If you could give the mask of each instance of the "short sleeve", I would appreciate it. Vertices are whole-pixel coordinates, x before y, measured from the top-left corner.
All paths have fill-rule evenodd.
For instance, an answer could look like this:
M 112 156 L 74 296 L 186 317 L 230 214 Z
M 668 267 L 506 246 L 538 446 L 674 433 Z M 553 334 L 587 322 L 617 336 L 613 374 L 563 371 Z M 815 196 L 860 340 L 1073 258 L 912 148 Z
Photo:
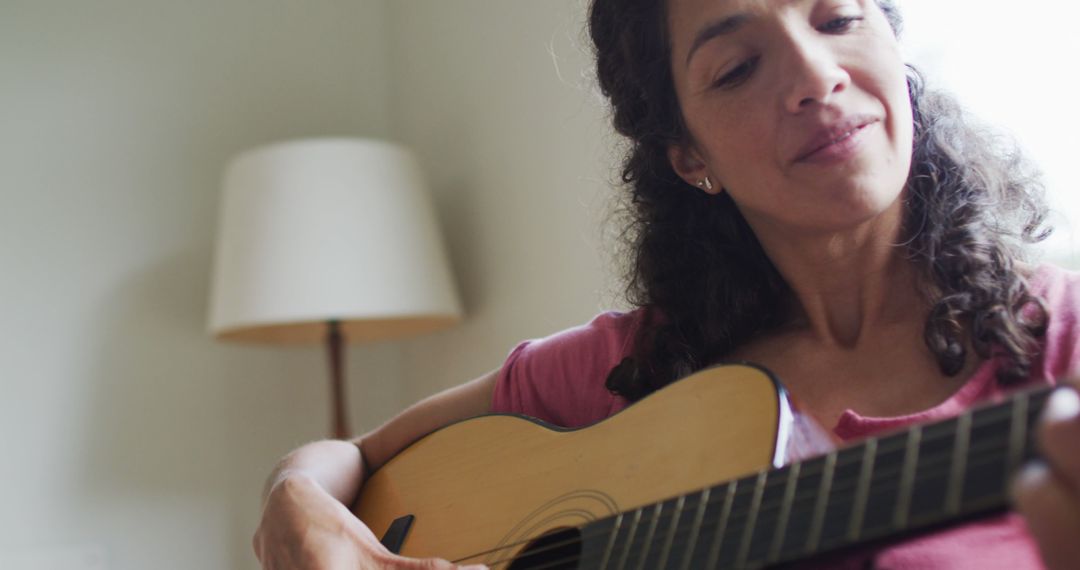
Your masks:
M 605 386 L 607 375 L 630 351 L 640 319 L 639 310 L 628 313 L 610 312 L 602 313 L 584 325 L 565 330 L 544 338 L 525 341 L 517 345 L 510 353 L 498 375 L 492 407 L 492 412 L 524 414 L 557 426 L 574 428 L 596 423 L 627 406 L 626 400 L 611 393 Z
M 1043 379 L 1051 383 L 1066 379 L 1074 379 L 1080 377 L 1080 273 L 1065 270 L 1052 266 L 1046 265 L 1041 267 L 1032 281 L 1031 288 L 1032 292 L 1044 301 L 1049 314 L 1043 349 L 1041 356 Z

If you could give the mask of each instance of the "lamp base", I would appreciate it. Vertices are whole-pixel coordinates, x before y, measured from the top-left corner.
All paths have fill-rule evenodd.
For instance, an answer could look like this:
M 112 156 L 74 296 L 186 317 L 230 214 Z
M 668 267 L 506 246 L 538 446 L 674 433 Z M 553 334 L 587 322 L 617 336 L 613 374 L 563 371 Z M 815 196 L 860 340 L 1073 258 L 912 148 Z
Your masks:
M 331 381 L 331 409 L 332 417 L 331 436 L 336 439 L 348 439 L 351 435 L 346 411 L 344 383 L 344 339 L 341 331 L 340 322 L 336 320 L 330 320 L 328 324 L 327 343 Z

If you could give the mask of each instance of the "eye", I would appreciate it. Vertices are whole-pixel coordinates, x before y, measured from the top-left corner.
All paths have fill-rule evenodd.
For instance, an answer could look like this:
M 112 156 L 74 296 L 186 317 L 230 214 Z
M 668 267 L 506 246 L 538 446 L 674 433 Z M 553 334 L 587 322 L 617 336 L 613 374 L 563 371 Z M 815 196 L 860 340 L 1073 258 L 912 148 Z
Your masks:
M 753 57 L 743 62 L 727 73 L 715 80 L 711 86 L 714 88 L 728 89 L 736 87 L 746 81 L 756 68 L 759 57 Z
M 848 31 L 855 26 L 856 23 L 862 21 L 864 17 L 858 16 L 848 16 L 832 19 L 817 29 L 822 32 L 836 34 L 843 33 Z

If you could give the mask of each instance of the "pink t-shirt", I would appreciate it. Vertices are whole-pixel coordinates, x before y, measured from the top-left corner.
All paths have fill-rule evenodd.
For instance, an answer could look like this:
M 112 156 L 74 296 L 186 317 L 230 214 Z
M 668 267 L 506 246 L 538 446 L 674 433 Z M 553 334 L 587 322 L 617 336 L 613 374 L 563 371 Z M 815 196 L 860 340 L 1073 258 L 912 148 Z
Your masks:
M 573 428 L 591 425 L 625 408 L 629 402 L 604 388 L 608 372 L 629 353 L 634 334 L 641 321 L 641 311 L 627 313 L 607 312 L 597 316 L 589 323 L 540 339 L 523 342 L 513 349 L 499 373 L 491 411 L 528 415 L 558 426 Z M 824 559 L 814 567 L 898 569 L 1043 569 L 1036 547 L 1021 516 L 1010 513 L 956 526 L 931 534 L 896 542 L 875 550 L 861 550 Z M 1029 385 L 1054 384 L 1058 378 L 1076 377 L 1080 369 L 1080 326 L 1080 274 L 1046 265 L 1039 267 L 1030 283 L 1031 292 L 1045 301 L 1050 319 L 1041 354 L 1033 365 Z M 918 413 L 895 417 L 864 417 L 851 410 L 845 411 L 832 431 L 843 441 L 852 441 L 911 424 L 930 422 L 954 416 L 978 402 L 1002 397 L 1006 393 L 995 380 L 996 365 L 992 360 L 985 362 L 957 392 L 939 405 Z

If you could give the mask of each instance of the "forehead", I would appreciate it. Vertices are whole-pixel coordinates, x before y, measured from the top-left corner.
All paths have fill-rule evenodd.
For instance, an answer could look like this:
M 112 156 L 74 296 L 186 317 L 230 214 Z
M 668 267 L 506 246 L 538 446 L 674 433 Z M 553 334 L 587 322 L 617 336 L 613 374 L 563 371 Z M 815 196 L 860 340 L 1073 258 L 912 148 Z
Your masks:
M 696 22 L 702 25 L 713 19 L 740 13 L 752 15 L 763 15 L 784 10 L 790 8 L 794 5 L 807 3 L 813 0 L 667 0 L 667 6 L 669 27 L 684 26 Z
M 724 34 L 723 30 L 738 28 L 742 24 L 761 18 L 765 18 L 795 11 L 813 11 L 818 4 L 841 3 L 865 4 L 865 0 L 667 0 L 667 20 L 670 46 L 675 62 L 685 57 L 695 43 L 700 43 L 704 38 Z
M 668 27 L 673 55 L 685 54 L 695 37 L 708 27 L 722 24 L 730 18 L 741 16 L 748 18 L 758 17 L 790 8 L 794 4 L 800 4 L 809 0 L 667 0 L 667 13 Z

